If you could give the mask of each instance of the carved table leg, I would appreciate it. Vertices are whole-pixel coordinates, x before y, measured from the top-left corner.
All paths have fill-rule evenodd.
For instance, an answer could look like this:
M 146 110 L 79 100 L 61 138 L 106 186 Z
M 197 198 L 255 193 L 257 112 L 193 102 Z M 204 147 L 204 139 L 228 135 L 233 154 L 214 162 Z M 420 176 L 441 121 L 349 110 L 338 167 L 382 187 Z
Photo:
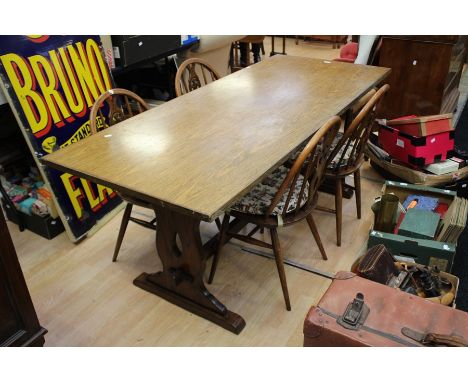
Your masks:
M 237 314 L 230 311 L 207 290 L 204 284 L 203 279 L 206 263 L 206 256 L 202 245 L 199 228 L 200 224 L 200 219 L 193 216 L 186 215 L 164 208 L 156 207 L 156 215 L 158 219 L 158 227 L 156 235 L 156 246 L 163 265 L 163 271 L 151 274 L 143 273 L 133 281 L 135 285 L 161 297 L 191 312 L 211 321 L 236 334 L 240 333 L 245 326 L 245 320 Z M 176 241 L 178 235 L 182 248 L 178 248 Z

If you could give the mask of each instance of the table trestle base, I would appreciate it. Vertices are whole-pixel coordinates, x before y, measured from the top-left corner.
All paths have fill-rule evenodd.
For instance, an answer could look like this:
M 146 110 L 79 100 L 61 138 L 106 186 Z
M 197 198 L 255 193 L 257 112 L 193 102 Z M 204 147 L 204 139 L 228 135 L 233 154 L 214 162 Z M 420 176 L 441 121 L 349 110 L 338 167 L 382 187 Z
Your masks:
M 157 252 L 163 264 L 163 271 L 151 274 L 144 273 L 134 280 L 135 285 L 147 291 L 157 295 L 193 313 L 211 321 L 232 332 L 238 334 L 245 326 L 245 321 L 241 316 L 228 310 L 221 302 L 206 289 L 203 279 L 206 265 L 206 252 L 202 245 L 199 228 L 200 224 L 200 218 L 180 213 L 161 207 L 154 207 L 158 221 L 158 229 L 156 233 L 156 242 Z

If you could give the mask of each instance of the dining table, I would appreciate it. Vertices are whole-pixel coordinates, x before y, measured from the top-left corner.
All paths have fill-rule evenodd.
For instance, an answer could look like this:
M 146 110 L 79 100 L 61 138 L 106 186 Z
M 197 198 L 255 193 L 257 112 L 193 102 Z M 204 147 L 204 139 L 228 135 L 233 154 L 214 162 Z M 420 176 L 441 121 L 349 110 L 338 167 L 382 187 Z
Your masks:
M 245 320 L 238 314 L 231 311 L 206 288 L 204 279 L 207 260 L 212 253 L 216 238 L 202 245 L 200 226 L 202 221 L 212 222 L 263 179 L 288 159 L 301 144 L 310 137 L 332 116 L 345 114 L 355 102 L 372 88 L 381 84 L 391 71 L 387 68 L 368 66 L 286 55 L 276 55 L 110 127 L 42 158 L 45 165 L 103 185 L 152 205 L 157 217 L 156 252 L 162 263 L 162 269 L 148 273 L 144 272 L 133 281 L 135 285 L 237 334 L 245 327 Z M 233 229 L 241 229 L 239 222 L 232 221 Z

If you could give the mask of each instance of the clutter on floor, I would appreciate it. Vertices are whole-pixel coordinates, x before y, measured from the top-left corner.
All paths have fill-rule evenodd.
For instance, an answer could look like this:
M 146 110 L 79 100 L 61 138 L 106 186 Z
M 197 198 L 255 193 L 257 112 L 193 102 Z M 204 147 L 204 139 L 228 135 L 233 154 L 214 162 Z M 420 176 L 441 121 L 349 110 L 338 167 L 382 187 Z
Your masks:
M 403 291 L 447 306 L 454 306 L 454 302 L 456 297 L 459 281 L 457 277 L 453 275 L 439 270 L 437 266 L 432 267 L 424 266 L 414 263 L 397 262 L 383 244 L 379 244 L 369 249 L 365 255 L 358 259 L 352 268 L 352 271 L 362 277 Z
M 0 184 L 2 199 L 2 204 L 8 219 L 18 224 L 20 230 L 26 228 L 46 238 L 51 239 L 65 230 L 59 217 L 50 191 L 44 182 L 37 168 L 29 163 L 18 162 L 3 168 L 0 177 Z
M 374 224 L 369 236 L 368 248 L 378 244 L 384 244 L 397 260 L 432 266 L 437 265 L 442 271 L 450 271 L 455 253 L 457 241 L 466 224 L 466 199 L 457 197 L 454 191 L 391 181 L 386 181 L 382 191 L 382 196 L 376 200 L 372 208 L 374 215 Z
M 391 120 L 378 119 L 378 134 L 372 134 L 367 147 L 367 154 L 375 165 L 385 170 L 399 178 L 415 184 L 436 185 L 441 185 L 454 182 L 468 177 L 468 171 L 466 159 L 456 155 L 454 150 L 455 146 L 455 131 L 452 124 L 453 114 L 435 115 L 418 117 L 414 115 L 402 117 Z

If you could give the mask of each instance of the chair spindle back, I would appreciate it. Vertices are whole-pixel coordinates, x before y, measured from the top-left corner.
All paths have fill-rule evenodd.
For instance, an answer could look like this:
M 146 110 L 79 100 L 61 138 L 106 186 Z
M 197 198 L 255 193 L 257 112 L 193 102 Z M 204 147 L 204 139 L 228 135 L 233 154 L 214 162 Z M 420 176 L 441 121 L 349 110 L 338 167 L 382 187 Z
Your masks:
M 374 94 L 362 108 L 346 130 L 338 143 L 333 149 L 333 154 L 332 159 L 337 156 L 334 168 L 338 171 L 343 172 L 358 167 L 364 156 L 364 150 L 372 129 L 372 124 L 375 119 L 376 110 L 379 103 L 390 87 L 388 84 L 385 84 Z
M 327 166 L 332 158 L 331 153 L 331 147 L 334 139 L 341 125 L 341 119 L 335 115 L 327 121 L 312 137 L 295 161 L 274 197 L 265 215 L 269 217 L 286 192 L 287 196 L 283 209 L 279 215 L 284 217 L 287 213 L 295 189 L 300 187 L 297 203 L 294 210 L 288 213 L 298 213 L 301 209 L 306 208 L 314 202 L 318 189 L 324 178 Z
M 132 117 L 149 109 L 149 107 L 145 101 L 138 95 L 128 90 L 119 88 L 111 89 L 102 94 L 95 102 L 91 110 L 90 117 L 90 125 L 91 135 L 97 133 L 99 126 L 99 130 L 118 123 L 124 120 Z M 107 116 L 104 115 L 102 108 L 106 102 L 108 106 Z
M 198 58 L 191 58 L 182 63 L 177 71 L 175 82 L 175 89 L 177 97 L 190 92 L 219 79 L 221 77 L 216 70 L 207 62 Z

